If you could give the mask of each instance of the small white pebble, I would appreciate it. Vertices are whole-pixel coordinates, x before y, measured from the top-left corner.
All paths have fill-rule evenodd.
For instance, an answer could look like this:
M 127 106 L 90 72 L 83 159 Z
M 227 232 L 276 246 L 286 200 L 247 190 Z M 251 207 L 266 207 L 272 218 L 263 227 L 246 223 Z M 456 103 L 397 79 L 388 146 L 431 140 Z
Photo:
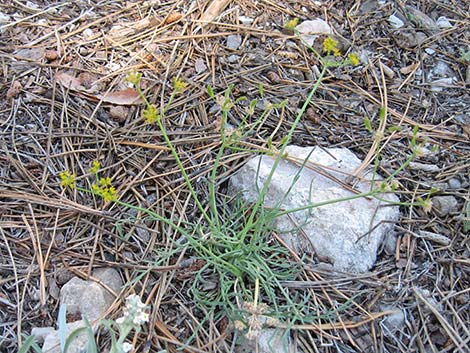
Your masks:
M 439 28 L 444 29 L 452 28 L 453 26 L 449 20 L 444 16 L 442 16 L 438 18 L 436 22 Z
M 239 19 L 240 23 L 245 24 L 243 25 L 248 25 L 253 23 L 254 21 L 254 19 L 246 16 L 239 16 Z
M 26 4 L 26 8 L 27 7 L 31 9 L 38 9 L 39 7 L 38 5 L 30 1 L 29 0 Z
M 84 37 L 87 38 L 89 38 L 93 36 L 94 34 L 93 30 L 89 28 L 87 28 L 82 32 Z
M 2 12 L 0 12 L 0 24 L 10 23 L 9 22 L 11 21 L 10 16 Z
M 404 22 L 398 17 L 394 15 L 391 15 L 388 19 L 388 20 L 392 26 L 393 27 L 396 29 L 400 28 L 404 26 Z
M 105 66 L 105 67 L 111 71 L 113 71 L 111 72 L 117 71 L 121 69 L 121 65 L 117 63 L 113 62 L 110 63 Z

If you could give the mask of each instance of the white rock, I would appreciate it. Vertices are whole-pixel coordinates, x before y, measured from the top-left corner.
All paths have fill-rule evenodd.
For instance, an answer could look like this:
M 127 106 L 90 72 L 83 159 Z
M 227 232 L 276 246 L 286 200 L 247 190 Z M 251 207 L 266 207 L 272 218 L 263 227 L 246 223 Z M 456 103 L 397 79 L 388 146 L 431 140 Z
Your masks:
M 36 4 L 30 1 L 27 1 L 26 6 L 27 7 L 31 9 L 39 9 L 39 6 Z
M 51 334 L 55 331 L 53 327 L 36 327 L 31 329 L 31 335 L 35 337 L 36 341 L 36 342 L 40 343 L 40 344 L 44 342 L 46 337 Z
M 110 307 L 114 300 L 114 296 L 101 285 L 94 281 L 86 281 L 75 276 L 62 287 L 60 295 L 60 302 L 67 305 L 67 313 L 83 316 L 92 321 L 98 318 Z M 116 292 L 119 292 L 122 283 L 118 272 L 113 269 L 98 269 L 93 274 L 94 277 L 100 279 L 101 282 Z
M 453 71 L 450 66 L 446 63 L 442 61 L 437 61 L 437 62 L 433 67 L 430 72 L 431 75 L 435 77 L 455 77 L 455 75 Z
M 92 29 L 88 28 L 86 28 L 82 33 L 84 37 L 85 38 L 87 39 L 93 37 L 94 35 L 94 31 Z
M 60 340 L 58 331 L 54 330 L 45 337 L 44 342 L 42 349 L 43 352 L 52 353 L 62 353 L 60 347 Z M 82 333 L 78 335 L 76 339 L 72 342 L 68 348 L 67 353 L 80 353 L 86 351 L 88 340 L 86 332 L 82 332 Z M 81 320 L 66 324 L 67 328 L 67 338 L 74 331 L 80 328 L 85 327 L 85 323 Z
M 406 6 L 407 15 L 410 19 L 418 28 L 423 29 L 430 30 L 434 30 L 438 29 L 438 26 L 436 22 L 426 14 L 422 12 L 414 7 L 410 5 Z
M 383 242 L 383 247 L 386 254 L 391 256 L 395 254 L 396 249 L 397 241 L 398 240 L 396 234 L 394 234 L 390 232 L 390 233 L 385 234 Z
M 394 15 L 390 15 L 392 16 L 389 16 L 388 20 L 392 26 L 392 27 L 396 29 L 400 28 L 404 26 L 404 22 L 398 17 Z
M 437 172 L 441 170 L 442 169 L 438 166 L 434 164 L 425 164 L 417 162 L 410 162 L 409 167 L 414 170 L 419 170 L 427 172 Z
M 300 35 L 303 40 L 310 46 L 312 46 L 315 40 L 319 35 L 324 34 L 329 35 L 333 33 L 331 28 L 326 21 L 321 19 L 317 18 L 318 19 L 305 21 L 300 24 L 296 26 L 296 30 Z
M 436 51 L 432 48 L 425 48 L 424 50 L 427 54 L 432 55 L 436 53 Z
M 378 249 L 383 239 L 383 235 L 392 230 L 392 223 L 398 219 L 399 213 L 398 207 L 377 207 L 383 203 L 373 199 L 359 198 L 300 211 L 277 217 L 272 224 L 280 231 L 284 241 L 301 254 L 311 252 L 311 244 L 316 254 L 329 258 L 333 263 L 336 270 L 352 272 L 363 272 L 369 270 L 375 262 Z M 362 163 L 350 150 L 337 148 L 326 149 L 306 147 L 289 146 L 286 150 L 290 160 L 296 160 L 297 164 L 283 159 L 274 174 L 264 201 L 264 206 L 286 210 L 291 210 L 317 203 L 355 195 L 336 182 L 306 167 L 299 173 L 299 167 L 311 152 L 309 162 L 340 170 L 346 174 L 324 170 L 343 182 L 349 173 L 353 172 Z M 248 202 L 255 202 L 274 164 L 274 157 L 258 156 L 248 161 L 230 180 L 230 189 L 236 192 L 240 192 L 243 199 Z M 364 181 L 355 185 L 356 190 L 367 192 L 370 188 L 370 183 Z M 384 199 L 394 202 L 399 200 L 394 194 L 380 195 Z M 369 181 L 373 176 L 369 174 L 364 176 Z M 291 193 L 285 195 L 291 187 Z M 298 181 L 292 186 L 296 177 Z
M 104 66 L 110 70 L 110 72 L 112 72 L 119 71 L 121 68 L 122 67 L 121 64 L 115 62 L 111 62 L 107 64 Z
M 227 59 L 228 62 L 232 63 L 236 63 L 238 60 L 239 62 L 240 56 L 238 55 L 230 55 Z
M 259 335 L 256 339 L 250 340 L 244 339 L 235 349 L 235 353 L 251 353 L 255 352 L 262 353 L 287 353 L 294 352 L 294 348 L 292 343 L 290 341 L 290 337 L 288 333 L 286 334 L 285 330 L 275 329 L 263 329 Z
M 453 26 L 449 20 L 444 16 L 442 16 L 438 18 L 436 22 L 439 28 L 444 29 L 452 28 Z
M 10 22 L 11 20 L 10 16 L 2 12 L 0 12 L 0 24 L 5 24 Z
M 396 307 L 388 305 L 381 305 L 381 310 L 384 311 L 392 311 L 392 313 L 386 316 L 382 322 L 391 334 L 399 330 L 402 330 L 405 323 L 405 316 L 404 311 Z
M 431 90 L 435 92 L 439 92 L 443 91 L 443 88 L 446 87 L 453 87 L 455 83 L 458 80 L 454 77 L 449 77 L 447 78 L 443 78 L 430 82 Z
M 239 20 L 242 24 L 247 25 L 252 24 L 254 21 L 254 19 L 246 16 L 239 16 Z

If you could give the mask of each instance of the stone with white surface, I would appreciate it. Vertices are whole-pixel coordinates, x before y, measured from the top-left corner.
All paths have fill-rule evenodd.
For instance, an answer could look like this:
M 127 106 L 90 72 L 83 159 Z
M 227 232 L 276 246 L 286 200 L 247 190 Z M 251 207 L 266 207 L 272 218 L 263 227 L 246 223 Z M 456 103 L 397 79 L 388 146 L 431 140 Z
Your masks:
M 61 353 L 59 333 L 56 329 L 51 332 L 44 339 L 44 343 L 42 347 L 42 352 L 53 353 Z M 72 342 L 67 349 L 67 353 L 78 353 L 85 352 L 88 342 L 88 337 L 86 332 L 82 331 Z M 85 327 L 85 323 L 81 320 L 66 324 L 67 327 L 66 332 L 68 337 L 77 329 Z
M 86 281 L 75 276 L 61 288 L 60 299 L 61 304 L 67 305 L 67 313 L 81 317 L 85 317 L 90 321 L 97 320 L 110 306 L 114 300 L 114 296 L 102 285 L 92 280 Z M 115 292 L 118 293 L 122 284 L 119 274 L 115 269 L 108 268 L 94 270 L 93 276 Z
M 110 268 L 98 268 L 93 273 L 93 277 L 97 281 L 89 280 L 83 280 L 77 277 L 74 277 L 64 284 L 60 292 L 60 299 L 61 305 L 65 305 L 67 313 L 75 316 L 87 318 L 92 326 L 93 330 L 97 328 L 96 321 L 107 311 L 114 301 L 115 297 L 106 287 L 117 294 L 119 293 L 122 286 L 122 281 L 117 270 Z M 50 353 L 61 353 L 60 344 L 59 332 L 50 327 L 44 328 L 33 328 L 32 333 L 40 343 L 43 341 L 42 351 Z M 88 342 L 88 337 L 86 332 L 82 332 L 73 341 L 66 353 L 79 353 L 86 349 Z M 66 324 L 67 337 L 74 331 L 79 328 L 85 327 L 85 323 L 82 319 Z
M 393 223 L 399 219 L 399 209 L 395 206 L 391 206 L 389 202 L 399 202 L 398 198 L 392 194 L 384 194 L 379 196 L 386 201 L 363 197 L 298 211 L 275 218 L 272 225 L 279 230 L 283 239 L 300 254 L 309 253 L 313 251 L 321 258 L 325 258 L 332 262 L 334 269 L 349 272 L 365 272 L 372 267 L 376 259 L 377 252 L 385 234 L 392 231 Z M 291 210 L 322 202 L 335 200 L 356 195 L 339 183 L 317 172 L 318 168 L 343 182 L 360 166 L 361 162 L 349 149 L 288 146 L 286 150 L 288 157 L 280 162 L 269 185 L 263 205 L 269 208 L 276 208 L 284 210 Z M 230 189 L 234 192 L 240 192 L 242 198 L 248 202 L 255 202 L 274 164 L 274 157 L 262 155 L 251 159 L 230 179 Z M 369 192 L 372 173 L 361 176 L 361 181 L 354 185 L 355 189 L 361 192 Z M 308 161 L 301 171 L 300 167 L 308 157 Z M 288 189 L 292 190 L 286 195 Z
M 304 21 L 295 27 L 297 33 L 298 32 L 303 41 L 310 46 L 312 46 L 319 35 L 329 35 L 334 33 L 331 28 L 327 22 L 319 18 L 316 19 Z
M 240 344 L 236 346 L 235 353 L 251 353 L 255 352 L 262 353 L 285 353 L 294 352 L 294 348 L 289 335 L 285 330 L 268 328 L 260 331 L 259 335 L 254 339 L 250 340 L 243 338 Z

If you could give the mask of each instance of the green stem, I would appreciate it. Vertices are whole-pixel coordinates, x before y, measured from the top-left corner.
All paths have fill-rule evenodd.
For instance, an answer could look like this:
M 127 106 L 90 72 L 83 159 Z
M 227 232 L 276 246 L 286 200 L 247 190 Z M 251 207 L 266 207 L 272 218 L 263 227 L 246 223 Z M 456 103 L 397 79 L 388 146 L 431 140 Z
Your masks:
M 295 120 L 290 129 L 286 138 L 282 145 L 279 153 L 268 176 L 266 181 L 264 184 L 256 203 L 253 207 L 251 214 L 241 232 L 240 237 L 240 241 L 243 242 L 246 236 L 251 229 L 254 223 L 254 218 L 256 215 L 258 210 L 261 206 L 263 202 L 269 186 L 273 177 L 274 173 L 283 157 L 285 150 L 293 135 L 295 130 L 299 123 L 301 118 L 306 110 L 327 71 L 328 65 L 324 65 L 322 70 L 317 80 L 311 90 L 309 94 L 302 107 L 298 113 Z
M 158 126 L 164 138 L 165 142 L 169 148 L 171 153 L 175 160 L 180 170 L 192 196 L 198 208 L 201 212 L 205 219 L 210 223 L 210 218 L 199 200 L 196 192 L 193 187 L 190 179 L 178 154 L 167 133 L 162 121 L 164 115 L 168 109 L 174 98 L 175 94 L 173 92 L 168 102 L 165 106 L 161 112 L 160 117 L 157 121 Z M 135 86 L 139 94 L 144 100 L 148 108 L 149 104 L 150 105 L 148 101 L 139 86 Z
M 147 214 L 153 218 L 166 224 L 176 231 L 185 236 L 187 236 L 187 232 L 185 231 L 174 223 L 166 218 L 146 208 L 141 207 L 137 206 L 118 200 L 113 200 L 113 202 L 119 205 L 127 207 Z M 97 196 L 101 196 L 91 190 L 79 187 L 76 187 L 76 190 L 84 192 L 93 194 Z

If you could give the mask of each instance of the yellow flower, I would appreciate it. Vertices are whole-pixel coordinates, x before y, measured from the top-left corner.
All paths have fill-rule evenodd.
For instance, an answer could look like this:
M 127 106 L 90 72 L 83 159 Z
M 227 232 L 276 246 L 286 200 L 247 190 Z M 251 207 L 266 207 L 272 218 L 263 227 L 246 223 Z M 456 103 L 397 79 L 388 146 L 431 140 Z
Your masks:
M 118 199 L 118 195 L 116 190 L 114 186 L 112 186 L 111 181 L 112 180 L 109 177 L 105 178 L 99 178 L 97 183 L 93 184 L 92 187 L 92 191 L 96 194 L 102 197 L 107 202 L 111 201 L 115 201 Z
M 160 119 L 160 115 L 158 113 L 157 109 L 155 105 L 151 104 L 144 110 L 142 114 L 145 121 L 145 122 L 149 124 L 154 123 Z
M 112 201 L 116 201 L 117 199 L 117 193 L 116 189 L 112 186 L 109 187 L 103 190 L 102 191 L 101 195 L 106 202 Z
M 99 181 L 99 186 L 102 187 L 109 187 L 113 184 L 111 184 L 111 180 L 110 177 L 105 177 L 107 178 L 100 178 Z
M 59 175 L 61 180 L 60 182 L 62 187 L 66 188 L 69 187 L 73 189 L 74 187 L 75 189 L 75 175 L 67 171 L 62 171 L 64 172 L 60 172 Z
M 126 80 L 131 83 L 135 86 L 137 86 L 140 82 L 142 75 L 143 74 L 135 72 L 131 72 L 127 75 Z
M 91 174 L 95 174 L 96 175 L 99 171 L 101 167 L 101 165 L 99 161 L 95 160 L 92 162 L 92 166 L 89 171 L 90 171 Z
M 284 25 L 284 29 L 288 30 L 293 32 L 294 31 L 296 26 L 297 26 L 299 22 L 299 18 L 295 18 L 289 21 Z
M 186 83 L 182 80 L 178 78 L 174 78 L 173 81 L 173 88 L 175 92 L 175 93 L 179 93 L 183 91 L 185 89 L 186 85 Z
M 335 56 L 339 56 L 342 54 L 341 53 L 337 46 L 338 46 L 338 41 L 334 40 L 332 37 L 328 37 L 324 40 L 323 45 L 323 50 L 329 54 L 329 53 L 333 53 Z
M 352 53 L 348 55 L 348 58 L 350 62 L 353 66 L 355 66 L 359 65 L 360 61 L 358 55 L 356 53 Z

